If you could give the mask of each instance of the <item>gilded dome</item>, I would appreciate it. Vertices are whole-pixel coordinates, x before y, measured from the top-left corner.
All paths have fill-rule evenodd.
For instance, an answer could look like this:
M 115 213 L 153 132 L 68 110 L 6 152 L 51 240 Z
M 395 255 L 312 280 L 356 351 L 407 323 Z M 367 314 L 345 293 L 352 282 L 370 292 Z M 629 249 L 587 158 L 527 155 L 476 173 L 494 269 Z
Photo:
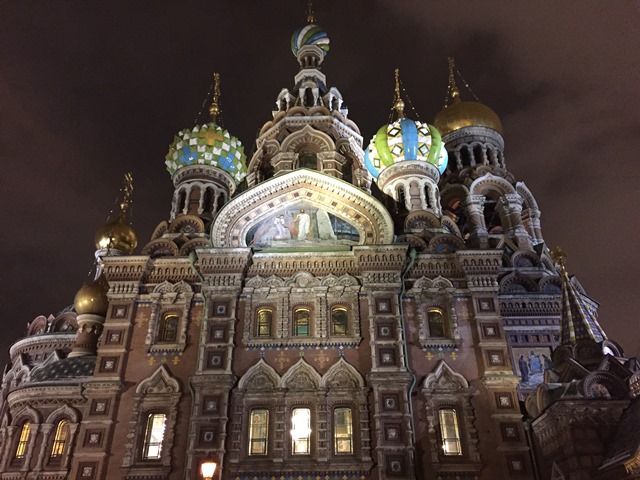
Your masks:
M 101 275 L 97 280 L 88 284 L 84 284 L 78 291 L 75 296 L 74 303 L 76 312 L 80 315 L 83 314 L 91 314 L 105 316 L 108 308 L 108 301 L 107 294 L 109 287 L 105 277 Z
M 172 175 L 181 168 L 192 165 L 208 165 L 216 167 L 228 173 L 239 184 L 247 174 L 246 157 L 243 144 L 226 130 L 212 122 L 201 126 L 195 126 L 192 130 L 184 129 L 175 136 L 174 141 L 170 146 L 165 161 L 168 170 Z
M 439 132 L 434 126 L 405 118 L 401 118 L 395 122 L 382 126 L 372 139 L 365 152 L 365 165 L 372 176 L 376 179 L 384 169 L 398 162 L 419 160 L 424 161 L 436 167 L 442 175 L 447 166 L 448 156 Z
M 137 245 L 137 235 L 134 229 L 122 220 L 108 223 L 102 227 L 96 232 L 95 239 L 95 244 L 97 249 L 110 249 L 119 250 L 129 254 L 133 253 Z
M 447 106 L 437 114 L 434 120 L 434 125 L 443 136 L 449 133 L 465 127 L 480 126 L 492 129 L 502 134 L 503 130 L 502 122 L 496 113 L 488 107 L 478 102 L 472 102 L 462 101 L 456 94 L 451 104 Z
M 330 48 L 330 40 L 327 33 L 319 26 L 313 24 L 309 24 L 295 31 L 291 39 L 291 49 L 293 54 L 297 56 L 299 49 L 307 45 L 316 45 L 323 51 L 323 55 L 326 55 Z

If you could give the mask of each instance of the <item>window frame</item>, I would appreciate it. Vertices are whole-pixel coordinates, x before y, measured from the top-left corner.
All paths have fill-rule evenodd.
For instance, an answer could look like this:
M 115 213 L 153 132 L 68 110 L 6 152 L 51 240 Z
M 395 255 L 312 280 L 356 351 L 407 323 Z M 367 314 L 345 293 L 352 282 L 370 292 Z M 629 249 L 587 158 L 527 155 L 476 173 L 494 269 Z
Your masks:
M 250 457 L 264 457 L 269 455 L 269 430 L 270 412 L 268 408 L 262 407 L 253 407 L 249 413 L 249 425 L 248 440 L 247 455 Z M 260 413 L 265 414 L 264 422 L 259 424 L 254 424 L 254 416 Z M 264 453 L 254 453 L 253 450 L 254 443 L 259 443 L 263 445 L 264 449 Z M 261 428 L 264 430 L 264 436 L 254 437 L 254 427 Z
M 342 305 L 336 305 L 331 308 L 330 315 L 330 331 L 331 335 L 336 336 L 348 336 L 350 332 L 349 331 L 350 324 L 349 317 L 349 310 L 346 306 Z M 344 312 L 344 333 L 336 333 L 336 328 L 337 322 L 334 316 L 334 312 L 338 312 L 336 311 Z
M 429 334 L 429 338 L 444 339 L 449 337 L 448 332 L 448 328 L 447 319 L 443 309 L 437 306 L 432 306 L 428 307 L 427 306 L 426 317 L 427 326 Z M 442 332 L 442 335 L 435 335 L 433 331 L 432 324 L 431 313 L 438 312 L 440 319 L 440 324 Z
M 70 420 L 66 418 L 61 418 L 55 425 L 55 429 L 49 452 L 48 463 L 56 463 L 60 462 L 68 452 L 68 448 L 71 434 L 71 424 Z
M 440 451 L 445 458 L 450 458 L 463 457 L 464 455 L 461 426 L 461 423 L 458 417 L 458 411 L 455 407 L 449 406 L 438 408 L 438 429 L 441 445 Z M 458 451 L 447 451 L 447 445 L 451 442 L 453 442 Z M 449 414 L 451 419 L 453 420 L 453 424 L 451 425 L 447 423 L 444 414 Z M 454 430 L 454 437 L 449 436 L 451 428 Z
M 273 328 L 273 309 L 269 307 L 259 307 L 256 312 L 256 337 L 263 338 L 272 338 Z M 268 322 L 268 333 L 260 333 L 263 325 L 261 317 L 261 313 L 267 313 L 267 311 L 270 315 Z
M 177 313 L 172 311 L 163 313 L 160 321 L 158 327 L 158 333 L 156 343 L 168 343 L 170 344 L 178 342 L 178 332 L 180 324 L 180 315 Z M 175 320 L 175 325 L 173 329 L 173 337 L 167 338 L 167 331 L 171 331 L 166 328 L 170 320 Z
M 141 438 L 142 442 L 140 453 L 141 460 L 147 462 L 152 462 L 161 461 L 164 449 L 164 445 L 166 437 L 167 431 L 168 414 L 166 412 L 158 411 L 148 411 L 143 415 L 146 420 L 144 425 L 143 434 Z M 164 421 L 162 427 L 161 437 L 159 441 L 153 441 L 152 437 L 154 434 L 154 426 L 152 423 L 152 418 L 160 416 L 164 417 Z M 158 452 L 156 456 L 150 456 L 149 449 L 153 446 L 158 448 Z
M 13 461 L 18 462 L 23 462 L 25 459 L 28 453 L 31 436 L 32 426 L 31 420 L 27 419 L 21 423 L 19 436 L 18 435 L 13 454 Z
M 289 419 L 291 428 L 290 431 L 291 440 L 290 453 L 292 457 L 308 456 L 312 455 L 312 433 L 313 429 L 311 428 L 312 420 L 312 411 L 310 407 L 300 406 L 291 409 L 291 413 Z M 294 437 L 293 431 L 294 433 L 297 422 L 299 427 L 300 425 L 298 422 L 294 421 L 296 411 L 304 411 L 308 412 L 306 426 L 302 426 L 303 432 L 306 427 L 306 436 Z M 306 441 L 306 450 L 301 452 L 297 452 L 297 444 L 295 443 L 301 441 Z
M 292 323 L 292 333 L 294 337 L 312 337 L 312 327 L 311 323 L 312 312 L 310 307 L 301 305 L 293 308 Z M 297 318 L 298 312 L 307 312 L 306 325 L 306 334 L 299 331 L 305 326 L 300 326 L 299 323 L 300 319 Z
M 355 441 L 354 434 L 354 430 L 353 409 L 349 406 L 338 406 L 333 409 L 333 453 L 337 456 L 348 456 L 354 454 L 354 445 Z M 343 410 L 348 411 L 349 421 L 345 425 L 348 432 L 344 434 L 339 433 L 338 416 L 338 410 Z M 339 451 L 339 441 L 348 439 L 349 445 L 349 451 Z

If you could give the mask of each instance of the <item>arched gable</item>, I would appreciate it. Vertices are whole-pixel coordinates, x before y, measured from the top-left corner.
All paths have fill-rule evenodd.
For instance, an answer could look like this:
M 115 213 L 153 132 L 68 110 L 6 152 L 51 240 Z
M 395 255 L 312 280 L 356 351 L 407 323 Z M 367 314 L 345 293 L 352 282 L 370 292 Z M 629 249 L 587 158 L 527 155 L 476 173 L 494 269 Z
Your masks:
M 65 404 L 52 412 L 47 418 L 45 423 L 51 424 L 55 423 L 61 419 L 65 418 L 69 419 L 73 423 L 79 423 L 81 418 L 81 417 L 78 411 L 67 404 Z
M 275 215 L 281 211 L 301 210 L 307 208 L 320 210 L 346 223 L 356 231 L 358 236 L 357 244 L 392 244 L 394 233 L 393 220 L 383 205 L 377 200 L 360 189 L 344 181 L 313 170 L 300 169 L 270 179 L 252 188 L 228 202 L 219 213 L 211 229 L 211 241 L 213 247 L 246 247 L 249 231 L 263 222 L 274 223 Z
M 249 368 L 245 374 L 241 378 L 238 385 L 239 389 L 244 389 L 253 391 L 258 390 L 273 390 L 279 388 L 282 380 L 276 371 L 261 358 L 256 364 Z
M 282 377 L 282 386 L 294 391 L 307 390 L 317 390 L 322 380 L 321 376 L 314 368 L 301 358 L 296 364 L 289 368 L 289 369 Z
M 286 152 L 298 152 L 303 146 L 307 147 L 311 144 L 316 152 L 326 152 L 335 150 L 335 145 L 330 136 L 323 132 L 313 128 L 307 124 L 301 129 L 288 135 L 281 145 L 281 151 Z M 325 114 L 329 112 L 321 112 Z
M 17 412 L 13 417 L 11 424 L 14 425 L 19 425 L 25 421 L 29 421 L 32 423 L 37 424 L 41 423 L 41 414 L 31 406 L 27 406 Z
M 179 381 L 175 378 L 174 378 L 165 366 L 161 365 L 151 376 L 139 383 L 136 389 L 137 394 L 147 395 L 171 393 L 178 393 L 181 391 Z
M 475 180 L 470 186 L 469 190 L 472 195 L 482 195 L 486 196 L 488 192 L 496 192 L 501 196 L 508 194 L 515 194 L 517 193 L 513 186 L 505 179 L 494 175 L 488 172 L 487 174 Z
M 338 362 L 331 366 L 322 378 L 321 386 L 325 388 L 336 389 L 346 389 L 363 388 L 365 384 L 363 377 L 356 369 L 341 357 Z
M 518 182 L 516 185 L 516 190 L 519 195 L 523 198 L 524 202 L 524 208 L 532 208 L 538 210 L 539 208 L 537 203 L 533 195 L 524 182 Z
M 426 376 L 422 389 L 434 393 L 455 392 L 468 389 L 469 385 L 468 381 L 460 374 L 454 371 L 444 360 L 440 360 L 432 372 Z

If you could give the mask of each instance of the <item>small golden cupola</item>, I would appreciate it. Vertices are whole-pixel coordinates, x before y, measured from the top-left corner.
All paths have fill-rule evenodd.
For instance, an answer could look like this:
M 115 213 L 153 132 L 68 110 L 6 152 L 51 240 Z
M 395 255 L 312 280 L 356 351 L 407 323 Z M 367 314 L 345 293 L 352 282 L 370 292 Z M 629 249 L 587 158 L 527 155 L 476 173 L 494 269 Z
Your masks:
M 120 212 L 117 220 L 108 223 L 98 229 L 95 236 L 95 244 L 100 256 L 107 255 L 128 255 L 133 253 L 137 245 L 138 240 L 137 235 L 130 223 L 133 183 L 131 171 L 125 174 L 124 185 L 122 191 L 122 197 L 119 206 Z
M 108 304 L 107 293 L 109 288 L 108 283 L 104 275 L 100 275 L 97 279 L 92 282 L 84 284 L 78 291 L 75 296 L 74 303 L 75 309 L 78 315 L 89 314 L 94 315 L 105 316 L 108 308 Z

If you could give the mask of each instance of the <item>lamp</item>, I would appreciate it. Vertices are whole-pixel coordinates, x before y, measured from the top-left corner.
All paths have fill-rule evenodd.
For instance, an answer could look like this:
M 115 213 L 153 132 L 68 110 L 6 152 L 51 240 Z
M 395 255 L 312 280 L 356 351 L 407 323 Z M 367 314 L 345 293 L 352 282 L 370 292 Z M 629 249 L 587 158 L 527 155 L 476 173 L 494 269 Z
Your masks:
M 205 480 L 212 480 L 214 474 L 217 467 L 217 465 L 214 461 L 210 460 L 206 460 L 201 463 L 200 469 L 202 476 Z

